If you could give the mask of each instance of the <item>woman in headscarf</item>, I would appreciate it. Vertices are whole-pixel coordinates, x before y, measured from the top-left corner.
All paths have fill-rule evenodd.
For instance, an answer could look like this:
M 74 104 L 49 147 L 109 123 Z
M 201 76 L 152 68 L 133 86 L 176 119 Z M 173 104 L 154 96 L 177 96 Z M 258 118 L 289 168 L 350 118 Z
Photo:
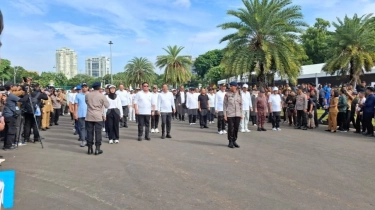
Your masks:
M 116 92 L 116 88 L 113 84 L 109 86 L 109 91 L 106 97 L 110 105 L 109 106 L 105 111 L 106 120 L 108 132 L 109 144 L 111 144 L 115 143 L 115 144 L 119 143 L 119 125 L 120 121 L 122 118 L 123 114 L 122 103 L 120 97 L 119 98 L 115 92 Z

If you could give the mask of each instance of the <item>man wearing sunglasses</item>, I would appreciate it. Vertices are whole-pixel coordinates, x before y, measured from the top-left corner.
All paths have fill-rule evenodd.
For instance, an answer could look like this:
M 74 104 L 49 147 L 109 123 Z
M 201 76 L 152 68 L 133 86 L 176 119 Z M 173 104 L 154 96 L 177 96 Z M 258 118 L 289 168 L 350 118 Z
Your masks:
M 155 113 L 156 106 L 156 102 L 152 99 L 152 93 L 149 92 L 149 84 L 145 81 L 142 85 L 142 90 L 138 92 L 134 100 L 134 105 L 135 111 L 138 117 L 138 141 L 142 141 L 143 131 L 143 127 L 145 127 L 145 139 L 147 140 L 151 140 L 149 136 L 150 123 L 150 119 Z

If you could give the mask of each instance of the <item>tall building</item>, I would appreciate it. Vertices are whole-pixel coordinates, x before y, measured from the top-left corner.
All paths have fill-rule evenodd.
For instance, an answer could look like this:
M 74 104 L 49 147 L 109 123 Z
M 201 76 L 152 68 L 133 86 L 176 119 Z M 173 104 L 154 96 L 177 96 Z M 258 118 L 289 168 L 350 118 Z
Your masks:
M 98 77 L 102 77 L 110 73 L 110 58 L 104 56 L 100 56 L 98 57 L 94 57 L 86 58 L 85 60 L 85 64 L 86 74 L 96 78 Z
M 56 51 L 56 72 L 59 73 L 63 73 L 69 79 L 77 75 L 77 71 L 78 67 L 77 62 L 77 55 L 75 51 L 71 49 L 64 47 Z

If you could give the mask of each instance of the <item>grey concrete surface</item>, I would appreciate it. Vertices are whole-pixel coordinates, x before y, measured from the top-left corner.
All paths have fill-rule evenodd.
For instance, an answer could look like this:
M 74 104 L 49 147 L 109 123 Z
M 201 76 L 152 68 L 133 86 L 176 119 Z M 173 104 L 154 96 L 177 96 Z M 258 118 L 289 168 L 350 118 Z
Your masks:
M 137 133 L 135 122 L 129 122 L 130 128 L 120 128 L 120 145 L 109 145 L 106 139 L 102 145 L 104 152 L 101 156 L 87 155 L 86 148 L 79 148 L 78 137 L 73 135 L 71 122 L 68 117 L 62 117 L 59 125 L 43 133 L 45 149 L 41 149 L 40 144 L 30 144 L 15 151 L 0 151 L 6 159 L 0 170 L 15 169 L 17 174 L 16 182 L 15 205 L 14 210 L 47 210 L 70 209 L 74 210 L 119 209 L 208 209 L 293 209 L 314 210 L 375 209 L 375 138 L 367 138 L 351 133 L 333 133 L 323 132 L 324 128 L 306 131 L 292 129 L 282 124 L 282 131 L 257 132 L 253 126 L 251 133 L 240 133 L 238 142 L 242 148 L 236 149 L 228 149 L 226 136 L 216 134 L 216 124 L 210 125 L 209 129 L 200 130 L 198 125 L 189 126 L 186 122 L 172 122 L 172 139 L 160 139 L 160 134 L 151 134 L 151 141 L 136 142 Z

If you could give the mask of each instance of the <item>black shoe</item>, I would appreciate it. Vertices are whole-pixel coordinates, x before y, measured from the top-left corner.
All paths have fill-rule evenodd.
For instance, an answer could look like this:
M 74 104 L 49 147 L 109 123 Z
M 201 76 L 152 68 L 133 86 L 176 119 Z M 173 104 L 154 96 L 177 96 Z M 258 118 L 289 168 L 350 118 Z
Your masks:
M 142 141 L 142 137 L 139 136 L 138 139 L 138 141 Z
M 303 127 L 302 130 L 307 130 L 307 127 Z
M 10 147 L 4 147 L 3 150 L 5 151 L 17 149 L 13 146 Z
M 95 155 L 99 155 L 103 153 L 103 150 L 100 149 L 100 146 L 96 146 L 95 153 Z
M 40 129 L 43 131 L 46 131 L 46 129 L 44 128 Z
M 38 142 L 39 142 L 39 139 L 34 139 L 33 143 Z
M 151 140 L 150 137 L 145 137 L 146 140 L 150 141 Z
M 331 130 L 330 130 L 326 130 L 324 131 L 331 132 Z
M 161 139 L 165 139 L 165 135 L 163 134 L 162 133 Z
M 82 139 L 78 138 L 78 141 L 82 141 Z
M 89 155 L 93 154 L 93 146 L 91 145 L 92 146 L 88 146 L 88 150 L 87 154 Z
M 123 125 L 124 128 L 128 128 L 128 125 Z
M 172 138 L 170 134 L 168 134 L 167 133 L 166 138 Z
M 76 130 L 74 133 L 74 135 L 77 135 L 78 134 Z
M 60 125 L 58 123 L 54 123 L 56 125 Z
M 201 126 L 199 127 L 202 129 L 205 127 Z
M 231 141 L 229 141 L 229 143 L 228 147 L 230 148 L 234 148 L 233 142 Z
M 208 129 L 210 127 L 207 126 L 205 126 L 203 127 Z
M 262 131 L 262 129 L 258 127 L 257 130 L 258 131 Z
M 237 148 L 241 148 L 240 147 L 236 142 L 237 141 L 233 141 L 233 146 Z
M 51 129 L 48 127 L 46 127 L 46 129 Z
M 53 126 L 51 122 L 49 126 Z
M 260 129 L 263 131 L 268 131 L 266 129 L 262 128 Z

